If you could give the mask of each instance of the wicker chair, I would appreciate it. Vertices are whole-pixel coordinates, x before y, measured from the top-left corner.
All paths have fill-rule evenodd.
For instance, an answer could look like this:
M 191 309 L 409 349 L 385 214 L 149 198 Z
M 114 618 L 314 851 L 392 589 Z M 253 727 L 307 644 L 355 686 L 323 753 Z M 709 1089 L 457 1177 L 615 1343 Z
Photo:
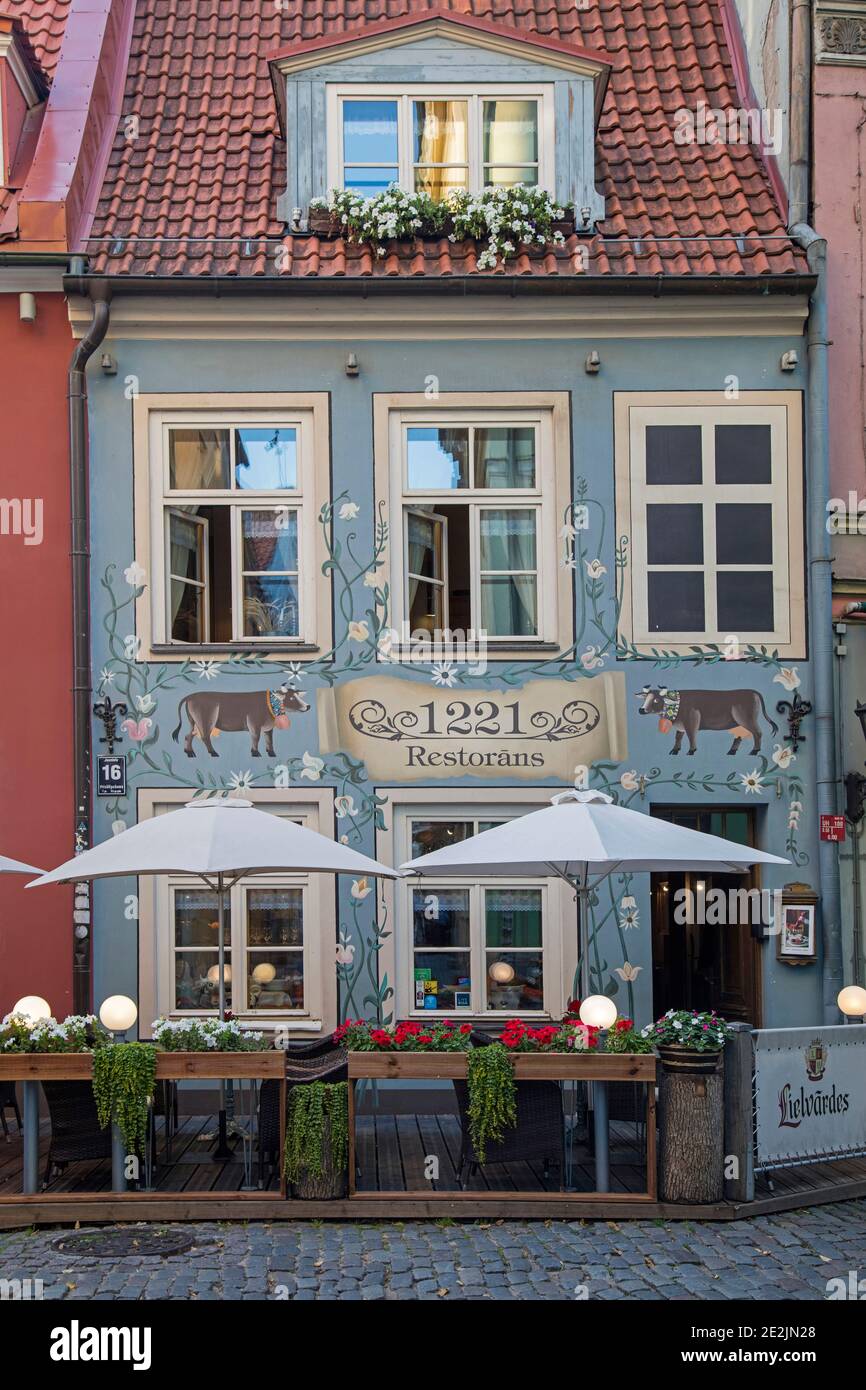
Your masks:
M 16 1097 L 15 1084 L 11 1082 L 2 1082 L 0 1086 L 0 1120 L 3 1126 L 4 1135 L 8 1142 L 9 1132 L 5 1111 L 8 1107 L 14 1111 L 19 1133 L 22 1131 L 21 1119 Z
M 346 1048 L 334 1045 L 332 1034 L 313 1042 L 294 1045 L 286 1050 L 287 1091 L 296 1085 L 321 1081 L 329 1083 L 344 1081 L 348 1076 L 348 1053 Z M 261 1189 L 264 1185 L 266 1160 L 270 1163 L 270 1175 L 281 1162 L 280 1143 L 281 1121 L 279 1101 L 280 1083 L 275 1078 L 262 1081 L 259 1093 L 258 1122 L 258 1184 Z
M 486 1147 L 486 1164 L 527 1162 L 541 1159 L 545 1181 L 549 1178 L 551 1163 L 558 1163 L 560 1176 L 559 1188 L 563 1191 L 565 1166 L 565 1135 L 561 1088 L 557 1081 L 516 1081 L 517 1121 L 516 1127 L 505 1129 L 502 1143 L 488 1143 Z M 468 1170 L 469 1180 L 481 1166 L 472 1144 L 469 1119 L 469 1091 L 467 1082 L 454 1081 L 460 1119 L 462 1142 L 458 1170 L 458 1183 L 464 1189 Z
M 49 1111 L 51 1126 L 51 1137 L 42 1187 L 47 1187 L 55 1170 L 62 1170 L 70 1162 L 104 1159 L 111 1157 L 111 1131 L 100 1127 L 91 1082 L 42 1082 Z

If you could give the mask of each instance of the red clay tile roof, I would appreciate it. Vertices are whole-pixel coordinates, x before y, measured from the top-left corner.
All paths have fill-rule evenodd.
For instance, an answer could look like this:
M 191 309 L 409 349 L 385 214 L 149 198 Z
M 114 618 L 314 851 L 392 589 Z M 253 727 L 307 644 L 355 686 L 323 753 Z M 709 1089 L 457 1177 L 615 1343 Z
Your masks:
M 267 59 L 295 42 L 360 31 L 367 24 L 428 9 L 420 0 L 280 0 L 139 0 L 123 112 L 139 117 L 139 138 L 127 139 L 121 121 L 88 246 L 93 272 L 117 275 L 263 276 L 273 274 L 285 228 L 275 217 L 276 198 L 285 186 L 284 154 Z M 592 239 L 572 237 L 564 249 L 510 261 L 506 275 L 570 277 L 581 272 L 580 247 L 589 245 L 591 276 L 784 276 L 804 271 L 805 261 L 789 240 L 764 164 L 752 146 L 674 144 L 674 112 L 703 98 L 711 108 L 739 107 L 719 0 L 598 0 L 583 10 L 572 0 L 451 0 L 449 9 L 606 53 L 613 65 L 597 138 L 596 182 L 607 198 L 607 218 Z M 280 274 L 307 279 L 323 277 L 417 278 L 502 273 L 476 270 L 476 248 L 472 243 L 420 242 L 378 260 L 366 249 L 305 235 L 285 238 Z

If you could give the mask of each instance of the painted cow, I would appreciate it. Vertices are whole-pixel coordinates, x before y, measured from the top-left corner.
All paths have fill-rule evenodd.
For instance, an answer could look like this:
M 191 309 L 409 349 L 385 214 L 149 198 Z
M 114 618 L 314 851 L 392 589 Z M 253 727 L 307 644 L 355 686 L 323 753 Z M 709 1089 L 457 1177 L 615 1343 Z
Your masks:
M 696 752 L 698 732 L 702 730 L 727 731 L 733 735 L 733 742 L 728 751 L 729 756 L 737 753 L 743 738 L 750 737 L 753 742 L 751 753 L 756 755 L 761 749 L 762 735 L 760 715 L 766 720 L 775 735 L 779 728 L 767 714 L 762 695 L 754 689 L 727 690 L 675 690 L 664 687 L 646 686 L 636 693 L 640 703 L 639 714 L 659 716 L 659 730 L 665 733 L 672 729 L 676 731 L 670 754 L 679 754 L 684 735 L 688 735 L 690 756 Z
M 310 708 L 303 693 L 285 685 L 274 691 L 231 692 L 223 691 L 198 691 L 183 698 L 178 705 L 179 722 L 171 737 L 177 743 L 185 708 L 190 727 L 184 743 L 184 750 L 188 757 L 195 757 L 193 743 L 196 735 L 202 740 L 208 752 L 215 758 L 218 754 L 212 743 L 213 733 L 248 730 L 251 740 L 251 756 L 260 757 L 259 742 L 264 733 L 267 756 L 274 757 L 273 729 L 290 727 L 288 711 L 305 712 Z

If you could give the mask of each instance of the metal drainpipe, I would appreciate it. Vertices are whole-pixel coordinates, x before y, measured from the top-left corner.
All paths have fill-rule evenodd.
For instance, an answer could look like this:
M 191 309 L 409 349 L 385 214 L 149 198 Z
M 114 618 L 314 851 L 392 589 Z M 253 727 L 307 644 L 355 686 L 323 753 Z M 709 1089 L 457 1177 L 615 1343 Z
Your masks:
M 74 838 L 76 853 L 89 847 L 91 832 L 91 709 L 90 616 L 89 476 L 86 365 L 107 334 L 110 314 L 108 299 L 94 300 L 89 328 L 75 347 L 69 366 L 67 387 L 70 456 L 72 609 L 73 625 L 73 696 Z M 90 885 L 76 885 L 73 940 L 73 1011 L 81 1014 L 91 1012 L 91 946 Z M 82 279 L 77 286 L 77 292 L 87 297 L 89 289 Z
M 810 619 L 814 681 L 815 740 L 818 815 L 838 812 L 838 781 L 834 727 L 834 634 L 832 618 L 832 578 L 830 537 L 827 523 L 826 502 L 830 495 L 828 428 L 828 355 L 826 269 L 827 243 L 809 225 L 800 222 L 790 229 L 791 236 L 806 252 L 809 266 L 818 279 L 811 298 L 807 340 L 809 369 L 807 393 L 807 486 Z M 840 881 L 837 847 L 833 842 L 819 841 L 818 860 L 823 927 L 823 996 L 825 1024 L 839 1023 L 839 1014 L 836 997 L 843 984 L 842 961 Z

